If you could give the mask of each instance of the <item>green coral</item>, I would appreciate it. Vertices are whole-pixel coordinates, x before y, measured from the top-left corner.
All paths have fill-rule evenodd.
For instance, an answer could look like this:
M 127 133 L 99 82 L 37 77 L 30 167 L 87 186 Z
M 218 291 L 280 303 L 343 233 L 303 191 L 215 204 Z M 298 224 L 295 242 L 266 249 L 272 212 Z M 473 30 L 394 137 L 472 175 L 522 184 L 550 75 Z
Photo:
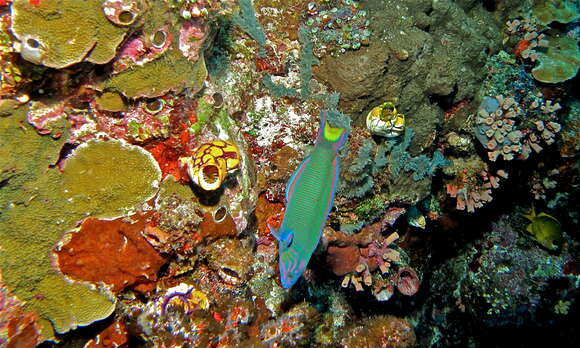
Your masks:
M 126 215 L 134 207 L 141 203 L 150 199 L 156 194 L 158 184 L 161 178 L 161 172 L 157 163 L 151 154 L 138 147 L 119 140 L 104 141 L 92 140 L 78 147 L 70 158 L 66 161 L 62 178 L 65 197 L 72 203 L 74 210 L 80 213 L 90 213 L 94 216 L 110 219 Z
M 61 184 L 61 175 L 57 169 L 50 166 L 58 160 L 60 150 L 67 136 L 62 136 L 58 141 L 46 136 L 39 136 L 32 127 L 26 125 L 26 108 L 22 107 L 17 110 L 11 116 L 0 118 L 0 267 L 3 281 L 19 299 L 25 302 L 27 309 L 37 313 L 43 329 L 43 336 L 48 339 L 53 337 L 53 327 L 56 332 L 63 333 L 78 326 L 86 325 L 109 316 L 115 308 L 115 301 L 108 296 L 93 290 L 88 285 L 73 283 L 66 280 L 52 266 L 52 250 L 66 231 L 75 227 L 78 221 L 84 217 L 63 195 Z M 62 131 L 66 132 L 61 122 L 60 127 Z
M 547 25 L 553 22 L 568 23 L 576 19 L 580 18 L 580 14 L 572 1 L 562 0 L 536 0 L 533 6 L 533 15 L 538 19 L 541 24 Z
M 116 26 L 107 19 L 102 8 L 102 0 L 44 0 L 32 5 L 28 0 L 16 0 L 12 5 L 12 30 L 16 37 L 22 41 L 22 56 L 31 62 L 55 68 L 63 68 L 85 60 L 98 64 L 105 64 L 115 57 L 117 46 L 121 43 L 128 29 Z
M 549 46 L 545 52 L 537 50 L 539 64 L 532 70 L 532 74 L 536 80 L 547 83 L 559 83 L 573 78 L 577 73 L 580 66 L 580 49 L 579 51 L 577 40 L 569 37 L 562 37 L 558 38 L 549 38 Z
M 203 55 L 194 63 L 190 62 L 177 48 L 172 48 L 159 58 L 147 63 L 142 66 L 136 66 L 113 76 L 105 83 L 104 87 L 117 91 L 130 98 L 145 97 L 157 97 L 165 94 L 170 91 L 174 91 L 179 93 L 186 88 L 190 88 L 194 94 L 203 87 L 203 82 L 207 76 L 207 70 L 205 64 Z

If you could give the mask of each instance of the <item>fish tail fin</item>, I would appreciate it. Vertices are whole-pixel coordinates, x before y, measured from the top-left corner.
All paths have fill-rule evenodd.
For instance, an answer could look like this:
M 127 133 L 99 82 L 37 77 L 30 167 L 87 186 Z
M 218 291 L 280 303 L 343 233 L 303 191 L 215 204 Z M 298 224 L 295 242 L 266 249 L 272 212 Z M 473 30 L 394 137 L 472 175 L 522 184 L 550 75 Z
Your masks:
M 333 149 L 337 152 L 345 143 L 348 137 L 348 131 L 344 128 L 333 127 L 327 122 L 328 114 L 326 110 L 321 113 L 319 129 L 316 142 L 318 144 L 326 142 L 332 144 Z

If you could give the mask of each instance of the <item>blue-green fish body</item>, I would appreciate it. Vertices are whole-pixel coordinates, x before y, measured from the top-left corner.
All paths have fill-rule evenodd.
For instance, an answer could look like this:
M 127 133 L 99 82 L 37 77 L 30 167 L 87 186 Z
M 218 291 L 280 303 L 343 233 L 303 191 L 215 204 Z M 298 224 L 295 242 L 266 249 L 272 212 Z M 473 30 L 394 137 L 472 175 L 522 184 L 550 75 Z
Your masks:
M 334 196 L 338 182 L 339 165 L 338 150 L 345 143 L 349 133 L 343 128 L 333 128 L 326 121 L 326 113 L 323 112 L 315 147 L 312 152 L 301 164 L 296 170 L 287 185 L 286 190 L 286 208 L 281 226 L 278 231 L 272 231 L 278 240 L 280 258 L 279 262 L 281 282 L 284 288 L 291 288 L 301 276 L 318 244 L 334 200 Z

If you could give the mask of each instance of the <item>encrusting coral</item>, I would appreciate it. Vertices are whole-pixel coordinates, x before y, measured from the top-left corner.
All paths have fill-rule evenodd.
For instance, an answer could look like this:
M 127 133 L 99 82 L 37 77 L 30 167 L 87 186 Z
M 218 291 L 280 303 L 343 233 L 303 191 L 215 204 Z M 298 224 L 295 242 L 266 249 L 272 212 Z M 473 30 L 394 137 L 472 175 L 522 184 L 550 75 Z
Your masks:
M 103 282 L 107 285 L 111 285 L 113 291 L 117 293 L 126 287 L 136 283 L 148 285 L 156 280 L 156 274 L 165 261 L 153 248 L 142 235 L 147 226 L 147 215 L 134 215 L 135 222 L 131 223 L 118 219 L 109 221 L 105 220 L 87 219 L 82 224 L 79 231 L 66 236 L 63 245 L 58 247 L 56 254 L 58 267 L 64 274 L 76 280 L 81 280 L 93 282 Z
M 92 212 L 94 217 L 111 219 L 124 216 L 137 205 L 150 199 L 157 193 L 158 185 L 161 179 L 161 171 L 157 163 L 151 154 L 141 148 L 119 140 L 102 141 L 98 140 L 92 140 L 77 147 L 71 156 L 66 161 L 63 168 L 63 184 L 64 196 L 74 205 L 74 209 L 81 213 Z M 117 179 L 113 182 L 111 176 L 114 172 Z
M 76 223 L 84 217 L 83 213 L 77 211 L 64 197 L 61 186 L 62 178 L 57 168 L 50 167 L 57 162 L 60 149 L 66 137 L 55 140 L 51 137 L 38 135 L 32 127 L 25 125 L 26 107 L 21 107 L 10 116 L 0 118 L 0 181 L 4 182 L 0 189 L 0 240 L 2 279 L 7 288 L 20 299 L 25 302 L 25 309 L 38 314 L 43 339 L 48 339 L 54 337 L 54 331 L 64 333 L 78 326 L 83 326 L 111 315 L 116 301 L 85 284 L 73 283 L 67 280 L 52 267 L 51 250 L 66 231 L 75 227 Z M 61 130 L 66 131 L 60 124 Z
M 98 88 L 117 91 L 129 98 L 148 97 L 159 97 L 171 91 L 179 93 L 188 87 L 193 95 L 201 89 L 208 73 L 206 67 L 203 51 L 210 27 L 203 18 L 196 18 L 174 26 L 165 16 L 161 15 L 169 10 L 167 2 L 156 1 L 149 3 L 151 7 L 147 12 L 144 22 L 141 36 L 131 38 L 123 44 L 117 58 L 113 63 L 114 73 Z
M 21 53 L 24 59 L 53 68 L 63 68 L 85 60 L 98 64 L 104 64 L 113 59 L 116 53 L 116 49 L 123 39 L 129 28 L 117 26 L 106 18 L 102 8 L 103 0 L 87 0 L 83 1 L 71 0 L 46 0 L 33 2 L 26 0 L 16 0 L 12 5 L 12 30 L 14 34 L 21 42 Z

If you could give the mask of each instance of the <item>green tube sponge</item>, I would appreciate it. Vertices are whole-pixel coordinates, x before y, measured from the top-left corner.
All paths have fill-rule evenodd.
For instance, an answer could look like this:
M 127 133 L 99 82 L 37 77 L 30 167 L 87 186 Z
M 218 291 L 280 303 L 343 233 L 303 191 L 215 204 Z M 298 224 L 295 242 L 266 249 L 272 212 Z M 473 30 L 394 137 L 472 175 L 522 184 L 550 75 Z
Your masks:
M 132 145 L 120 140 L 103 141 L 99 140 L 92 140 L 79 146 L 65 163 L 63 170 L 63 193 L 72 205 L 74 210 L 81 213 L 92 213 L 92 217 L 112 219 L 127 215 L 136 206 L 152 198 L 157 192 L 159 183 L 161 179 L 161 171 L 157 163 L 151 154 L 140 147 Z
M 105 16 L 102 6 L 103 0 L 44 0 L 34 3 L 27 0 L 15 0 L 12 4 L 11 10 L 12 22 L 12 30 L 15 36 L 22 42 L 21 51 L 23 58 L 36 64 L 40 64 L 50 67 L 60 69 L 85 60 L 97 64 L 105 64 L 114 58 L 117 46 L 121 43 L 128 29 L 114 24 Z
M 580 66 L 580 52 L 577 40 L 569 37 L 561 37 L 559 38 L 550 38 L 548 49 L 544 52 L 537 50 L 539 64 L 532 70 L 532 74 L 536 80 L 547 83 L 559 83 L 573 78 L 577 73 Z

